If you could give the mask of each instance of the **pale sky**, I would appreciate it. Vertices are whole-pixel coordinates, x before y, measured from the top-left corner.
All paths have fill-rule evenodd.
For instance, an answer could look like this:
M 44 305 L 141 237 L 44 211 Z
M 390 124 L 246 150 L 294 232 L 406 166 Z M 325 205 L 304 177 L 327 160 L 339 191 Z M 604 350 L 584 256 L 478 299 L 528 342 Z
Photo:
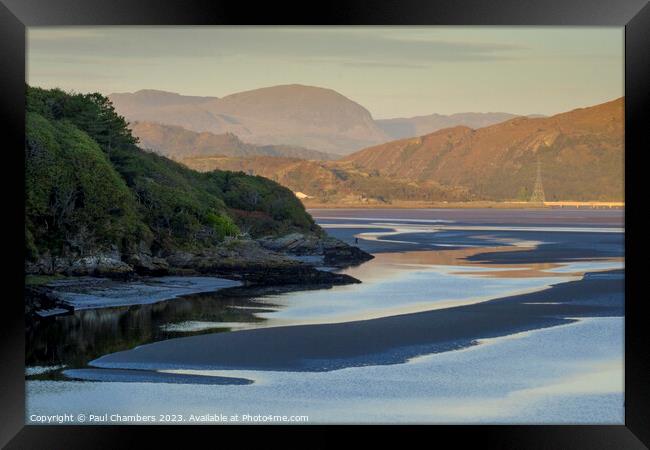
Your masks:
M 49 88 L 54 87 L 81 92 L 131 92 L 142 89 L 157 89 L 189 95 L 222 96 L 255 88 L 294 83 L 331 88 L 366 107 L 375 118 L 407 117 L 434 113 L 447 114 L 459 112 L 506 112 L 518 114 L 552 114 L 604 102 L 624 95 L 624 29 L 620 27 L 378 27 L 222 27 L 212 26 L 178 27 L 29 27 L 27 34 L 27 80 L 30 85 Z

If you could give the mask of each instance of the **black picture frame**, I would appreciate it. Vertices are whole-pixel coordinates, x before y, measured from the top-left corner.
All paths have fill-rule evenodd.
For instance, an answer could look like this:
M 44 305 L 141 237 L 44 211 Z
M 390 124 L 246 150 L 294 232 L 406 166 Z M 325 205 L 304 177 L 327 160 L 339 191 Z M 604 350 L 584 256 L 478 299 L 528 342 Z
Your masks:
M 634 258 L 643 251 L 634 240 L 640 237 L 640 225 L 635 224 L 641 193 L 641 155 L 650 149 L 648 134 L 650 98 L 650 5 L 644 0 L 508 0 L 370 1 L 356 0 L 296 4 L 272 2 L 249 3 L 218 0 L 130 1 L 122 0 L 0 0 L 0 47 L 2 66 L 0 70 L 0 116 L 6 130 L 2 133 L 4 171 L 2 176 L 5 210 L 3 222 L 10 227 L 5 234 L 5 284 L 12 289 L 3 290 L 1 339 L 0 444 L 12 448 L 130 448 L 153 433 L 160 439 L 190 434 L 196 439 L 215 432 L 214 427 L 72 426 L 25 426 L 25 411 L 23 271 L 23 241 L 17 236 L 24 236 L 23 170 L 25 70 L 25 27 L 77 25 L 240 25 L 248 24 L 305 25 L 529 25 L 616 26 L 625 27 L 625 107 L 626 217 L 625 221 L 626 289 L 625 340 L 625 426 L 437 426 L 420 428 L 435 432 L 435 439 L 461 445 L 469 440 L 489 448 L 525 448 L 618 449 L 647 448 L 650 442 L 649 387 L 650 359 L 645 344 L 649 342 L 642 296 L 634 296 L 641 279 Z M 334 437 L 330 433 L 312 426 L 302 426 L 310 431 L 309 439 L 322 445 Z M 400 433 L 403 427 L 386 427 L 372 431 L 377 435 Z M 231 427 L 229 431 L 242 431 L 241 427 Z

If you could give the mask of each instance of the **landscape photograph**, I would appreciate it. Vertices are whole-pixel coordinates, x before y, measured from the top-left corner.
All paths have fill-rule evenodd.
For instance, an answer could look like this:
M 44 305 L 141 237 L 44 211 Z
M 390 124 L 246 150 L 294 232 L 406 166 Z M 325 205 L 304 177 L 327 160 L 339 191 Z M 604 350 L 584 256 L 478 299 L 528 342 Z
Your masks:
M 25 198 L 25 423 L 31 425 L 342 424 L 624 424 L 625 196 L 624 29 L 620 27 L 372 26 L 81 26 L 73 27 L 28 27 L 26 39 Z

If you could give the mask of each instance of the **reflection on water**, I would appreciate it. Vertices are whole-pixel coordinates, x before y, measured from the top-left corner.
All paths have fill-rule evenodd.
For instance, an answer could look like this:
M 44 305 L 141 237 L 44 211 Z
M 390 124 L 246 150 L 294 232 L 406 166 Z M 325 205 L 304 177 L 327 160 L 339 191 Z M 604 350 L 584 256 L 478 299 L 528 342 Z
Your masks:
M 74 367 L 79 367 L 91 360 L 105 354 L 127 349 L 150 342 L 181 336 L 211 332 L 229 331 L 228 323 L 247 323 L 253 325 L 264 320 L 254 315 L 265 310 L 258 302 L 244 295 L 237 295 L 237 290 L 245 288 L 234 288 L 214 293 L 197 294 L 178 299 L 153 304 L 77 311 L 70 315 L 44 318 L 27 323 L 27 342 L 26 365 L 52 365 L 63 364 Z M 215 327 L 175 328 L 169 324 L 211 322 Z
M 348 269 L 345 273 L 365 281 L 374 280 L 383 278 L 396 270 L 411 270 L 417 266 L 426 267 L 435 267 L 441 271 L 458 274 L 508 278 L 531 277 L 556 277 L 560 275 L 580 276 L 589 271 L 608 270 L 622 268 L 624 259 L 621 257 L 595 258 L 591 261 L 566 263 L 550 262 L 502 263 L 485 264 L 485 261 L 472 259 L 477 255 L 493 254 L 501 252 L 526 251 L 530 246 L 517 245 L 513 246 L 477 247 L 446 250 L 423 250 L 415 252 L 378 253 L 370 263 Z
M 213 293 L 196 294 L 153 304 L 76 311 L 70 315 L 38 319 L 28 324 L 26 365 L 30 366 L 63 365 L 70 367 L 83 367 L 87 362 L 106 354 L 128 349 L 148 343 L 177 337 L 266 326 L 325 323 L 367 319 L 464 305 L 499 297 L 544 289 L 552 285 L 577 279 L 587 271 L 609 270 L 622 267 L 622 258 L 611 258 L 591 262 L 565 263 L 487 264 L 470 259 L 478 254 L 525 251 L 529 246 L 513 245 L 429 251 L 378 253 L 374 259 L 357 267 L 347 268 L 345 272 L 361 280 L 362 284 L 339 286 L 328 289 L 269 293 L 263 290 L 241 287 L 226 289 Z
M 597 318 L 497 339 L 488 344 L 420 357 L 406 364 L 355 367 L 329 372 L 211 371 L 174 371 L 189 375 L 237 377 L 255 381 L 249 386 L 186 384 L 48 381 L 29 381 L 28 386 L 28 412 L 40 414 L 58 414 L 63 407 L 74 412 L 110 414 L 156 414 L 172 412 L 179 414 L 245 414 L 308 415 L 311 423 L 423 423 L 449 424 L 470 423 L 495 424 L 624 424 L 622 353 L 623 338 L 621 318 Z

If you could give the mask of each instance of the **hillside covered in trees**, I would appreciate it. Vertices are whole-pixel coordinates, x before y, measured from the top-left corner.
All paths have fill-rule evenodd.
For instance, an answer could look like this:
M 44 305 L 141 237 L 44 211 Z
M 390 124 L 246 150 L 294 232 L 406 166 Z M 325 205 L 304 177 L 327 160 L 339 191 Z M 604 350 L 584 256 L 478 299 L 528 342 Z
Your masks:
M 57 272 L 57 267 L 43 268 L 43 264 L 57 265 L 67 258 L 80 258 L 109 253 L 124 261 L 161 257 L 181 251 L 195 252 L 222 244 L 228 236 L 244 236 L 254 238 L 282 235 L 293 232 L 321 237 L 323 233 L 290 190 L 262 177 L 222 171 L 199 173 L 166 158 L 140 149 L 125 120 L 115 112 L 109 100 L 99 94 L 78 94 L 28 87 L 25 153 L 25 210 L 26 258 L 28 263 L 41 265 L 32 271 Z

